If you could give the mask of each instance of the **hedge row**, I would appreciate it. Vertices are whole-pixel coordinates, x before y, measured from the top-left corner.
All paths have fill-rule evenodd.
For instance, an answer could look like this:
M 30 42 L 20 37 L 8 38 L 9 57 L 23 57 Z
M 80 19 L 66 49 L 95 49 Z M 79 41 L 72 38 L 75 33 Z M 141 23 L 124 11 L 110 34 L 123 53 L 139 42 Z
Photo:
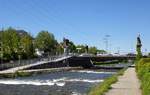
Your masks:
M 141 83 L 142 95 L 150 95 L 150 58 L 145 58 L 141 59 L 136 65 L 136 68 L 137 74 L 139 78 L 141 81 Z

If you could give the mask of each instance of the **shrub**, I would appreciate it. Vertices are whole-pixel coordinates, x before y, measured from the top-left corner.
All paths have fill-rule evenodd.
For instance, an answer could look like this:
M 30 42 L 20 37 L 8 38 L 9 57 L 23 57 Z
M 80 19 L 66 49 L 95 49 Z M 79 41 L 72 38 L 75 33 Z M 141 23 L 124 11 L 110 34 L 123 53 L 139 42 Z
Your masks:
M 141 59 L 136 65 L 136 68 L 137 74 L 139 78 L 141 81 L 141 83 L 142 95 L 150 95 L 150 58 L 145 58 Z

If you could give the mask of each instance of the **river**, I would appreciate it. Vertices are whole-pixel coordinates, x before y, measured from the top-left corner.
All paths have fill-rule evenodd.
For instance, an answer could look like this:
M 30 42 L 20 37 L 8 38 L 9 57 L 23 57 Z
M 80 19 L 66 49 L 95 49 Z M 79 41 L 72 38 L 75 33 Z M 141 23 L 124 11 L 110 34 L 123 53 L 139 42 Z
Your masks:
M 90 89 L 92 87 L 99 83 L 103 82 L 104 79 L 108 77 L 109 77 L 115 73 L 117 72 L 113 71 L 109 71 L 93 70 L 72 70 L 70 71 L 52 72 L 53 73 L 35 75 L 28 77 L 23 77 L 12 79 L 0 79 L 0 95 L 86 95 L 87 93 Z

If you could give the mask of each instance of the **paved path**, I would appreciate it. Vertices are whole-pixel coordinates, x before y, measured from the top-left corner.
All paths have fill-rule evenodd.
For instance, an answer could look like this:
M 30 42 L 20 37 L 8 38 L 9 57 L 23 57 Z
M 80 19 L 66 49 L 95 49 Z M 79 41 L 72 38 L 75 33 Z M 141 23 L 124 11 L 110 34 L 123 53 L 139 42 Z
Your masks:
M 135 68 L 129 68 L 125 71 L 124 75 L 119 77 L 118 82 L 112 85 L 112 89 L 111 89 L 104 95 L 143 95 L 141 93 L 139 80 L 138 79 L 136 75 Z

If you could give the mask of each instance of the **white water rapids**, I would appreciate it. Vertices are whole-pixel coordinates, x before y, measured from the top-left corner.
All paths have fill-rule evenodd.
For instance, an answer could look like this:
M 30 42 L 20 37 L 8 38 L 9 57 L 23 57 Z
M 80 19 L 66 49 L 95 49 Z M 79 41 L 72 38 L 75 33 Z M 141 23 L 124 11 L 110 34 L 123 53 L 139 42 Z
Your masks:
M 96 80 L 82 79 L 72 79 L 62 78 L 60 79 L 46 80 L 43 81 L 39 80 L 19 80 L 15 79 L 13 80 L 14 79 L 10 80 L 0 80 L 0 84 L 4 84 L 17 85 L 23 84 L 30 85 L 37 85 L 38 86 L 43 85 L 47 85 L 51 86 L 55 85 L 60 86 L 64 86 L 66 82 L 85 82 L 90 83 L 103 82 L 103 80 Z
M 41 95 L 41 93 L 44 95 L 49 95 L 47 94 L 54 95 L 64 95 L 64 93 L 67 95 L 86 95 L 86 93 L 90 88 L 99 83 L 103 82 L 104 79 L 116 73 L 117 72 L 108 72 L 89 70 L 71 70 L 69 71 L 55 72 L 43 74 L 35 75 L 28 77 L 21 77 L 14 79 L 0 79 L 0 89 L 2 89 L 0 92 L 0 93 L 4 93 L 2 95 L 19 95 L 16 93 L 24 93 L 24 95 Z M 5 90 L 9 92 L 10 93 L 5 93 L 4 94 Z

